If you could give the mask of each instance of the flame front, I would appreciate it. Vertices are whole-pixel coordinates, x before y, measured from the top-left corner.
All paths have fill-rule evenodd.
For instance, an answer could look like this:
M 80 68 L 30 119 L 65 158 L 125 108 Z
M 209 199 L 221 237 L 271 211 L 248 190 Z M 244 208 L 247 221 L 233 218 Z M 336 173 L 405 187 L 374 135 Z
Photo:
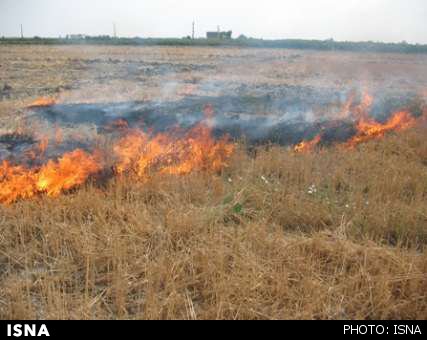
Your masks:
M 4 160 L 0 167 L 0 202 L 3 203 L 9 204 L 19 199 L 31 198 L 37 194 L 36 184 L 37 180 L 37 175 L 36 171 L 20 166 L 13 166 Z
M 46 97 L 42 97 L 40 98 L 39 98 L 30 104 L 28 107 L 29 108 L 43 107 L 52 106 L 56 104 L 56 100 L 52 98 Z
M 389 120 L 383 124 L 379 123 L 372 119 L 368 118 L 364 118 L 359 121 L 356 126 L 357 132 L 355 136 L 350 139 L 347 143 L 348 146 L 353 147 L 361 143 L 366 142 L 373 139 L 377 139 L 383 137 L 387 132 L 394 131 L 400 131 L 411 127 L 415 125 L 416 120 L 409 112 L 405 111 L 401 111 L 393 114 Z
M 123 135 L 113 147 L 115 162 L 113 167 L 115 174 L 125 174 L 136 175 L 139 180 L 146 182 L 154 173 L 169 175 L 184 175 L 196 171 L 204 171 L 217 172 L 226 166 L 227 160 L 234 151 L 234 144 L 229 142 L 227 136 L 218 140 L 214 139 L 209 128 L 204 124 L 199 124 L 186 133 L 163 133 L 152 136 L 139 130 L 126 130 Z M 65 154 L 56 161 L 50 160 L 44 165 L 37 167 L 27 167 L 20 165 L 12 165 L 5 160 L 0 167 L 0 203 L 9 204 L 21 199 L 27 199 L 42 194 L 53 197 L 87 182 L 89 177 L 101 171 L 105 168 L 103 155 L 99 152 L 91 153 L 78 149 Z M 46 142 L 42 141 L 38 147 L 34 157 L 41 157 L 47 146 Z
M 175 176 L 185 175 L 197 171 L 220 172 L 226 165 L 236 146 L 225 136 L 219 139 L 213 138 L 210 127 L 214 121 L 212 105 L 206 105 L 205 110 L 205 120 L 186 132 L 178 129 L 172 132 L 155 134 L 130 128 L 125 120 L 118 120 L 105 129 L 119 132 L 121 137 L 112 145 L 113 155 L 113 174 L 134 176 L 144 183 L 156 174 Z M 20 165 L 13 165 L 4 160 L 0 165 L 0 203 L 9 204 L 21 199 L 28 199 L 38 195 L 57 196 L 86 182 L 89 178 L 105 169 L 104 159 L 110 158 L 99 152 L 91 153 L 78 149 L 62 155 L 58 160 L 49 160 L 43 165 L 31 167 Z M 369 94 L 365 93 L 358 105 L 352 105 L 354 93 L 347 101 L 339 113 L 341 120 L 353 122 L 357 133 L 343 144 L 350 148 L 367 141 L 383 137 L 387 132 L 403 130 L 413 126 L 424 118 L 415 119 L 408 111 L 395 112 L 385 123 L 379 123 L 368 115 L 374 100 Z M 48 138 L 42 138 L 39 144 L 26 155 L 38 165 L 47 157 Z M 294 147 L 294 151 L 298 153 L 313 151 L 322 140 L 323 132 L 309 141 L 303 141 Z M 31 105 L 33 106 L 54 105 L 54 100 L 42 98 Z M 61 144 L 63 140 L 62 132 L 58 127 L 55 134 L 56 144 Z M 427 117 L 427 109 L 423 108 L 425 120 Z
M 204 124 L 199 124 L 181 137 L 175 137 L 169 134 L 162 133 L 152 137 L 148 134 L 137 130 L 132 131 L 124 137 L 115 145 L 114 151 L 119 163 L 115 166 L 117 174 L 129 173 L 134 174 L 139 178 L 146 181 L 152 173 L 156 173 L 172 175 L 184 175 L 194 171 L 208 171 L 217 172 L 226 166 L 226 161 L 234 151 L 234 145 L 228 141 L 226 137 L 216 140 L 212 137 L 210 129 Z
M 423 107 L 423 113 L 422 117 L 417 119 L 411 115 L 409 111 L 403 110 L 396 112 L 384 123 L 380 123 L 370 117 L 369 113 L 374 102 L 374 98 L 368 93 L 364 92 L 359 104 L 353 105 L 355 94 L 351 93 L 349 97 L 342 107 L 337 116 L 341 120 L 350 120 L 354 123 L 356 134 L 343 145 L 351 148 L 374 139 L 378 139 L 384 137 L 386 133 L 394 131 L 401 131 L 412 127 L 416 124 L 421 122 L 427 118 L 427 109 Z M 322 141 L 322 135 L 320 134 L 310 141 L 303 141 L 294 146 L 294 151 L 300 153 L 313 151 L 316 146 Z
M 64 154 L 58 161 L 54 161 L 50 160 L 46 165 L 38 168 L 28 168 L 20 165 L 14 166 L 4 160 L 0 167 L 0 203 L 9 204 L 19 199 L 24 199 L 33 197 L 38 194 L 45 193 L 49 196 L 57 196 L 63 192 L 71 189 L 85 182 L 89 176 L 94 174 L 101 170 L 101 166 L 99 160 L 93 155 L 89 154 L 82 150 L 78 149 L 72 152 Z
M 45 192 L 49 196 L 57 196 L 62 192 L 73 188 L 86 182 L 87 178 L 91 175 L 99 172 L 102 168 L 100 160 L 95 156 L 87 153 L 82 150 L 78 149 L 66 154 L 56 162 L 51 160 L 44 166 L 40 170 L 37 177 L 36 187 L 39 192 Z
M 321 141 L 322 140 L 322 136 L 320 134 L 318 135 L 310 141 L 303 141 L 298 144 L 294 147 L 294 151 L 298 153 L 303 153 L 312 151 Z

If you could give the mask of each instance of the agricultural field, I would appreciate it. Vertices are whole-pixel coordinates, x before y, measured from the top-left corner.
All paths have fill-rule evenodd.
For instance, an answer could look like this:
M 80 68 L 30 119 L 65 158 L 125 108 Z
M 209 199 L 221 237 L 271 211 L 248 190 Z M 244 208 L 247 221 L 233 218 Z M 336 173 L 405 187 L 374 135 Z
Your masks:
M 186 47 L 52 46 L 24 46 L 0 45 L 0 319 L 427 319 L 427 55 L 308 51 L 279 49 Z

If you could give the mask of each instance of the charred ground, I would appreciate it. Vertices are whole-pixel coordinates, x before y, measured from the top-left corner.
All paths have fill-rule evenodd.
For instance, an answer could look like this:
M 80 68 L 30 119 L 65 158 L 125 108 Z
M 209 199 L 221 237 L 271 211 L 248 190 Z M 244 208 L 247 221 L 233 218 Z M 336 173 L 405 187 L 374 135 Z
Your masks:
M 118 119 L 124 119 L 128 125 L 163 132 L 178 125 L 188 129 L 205 118 L 206 104 L 213 108 L 214 135 L 230 134 L 239 141 L 226 167 L 216 171 L 195 171 L 178 177 L 152 172 L 149 181 L 137 181 L 132 174 L 91 181 L 51 199 L 42 195 L 0 206 L 0 317 L 6 318 L 426 318 L 427 167 L 426 120 L 426 58 L 421 56 L 299 52 L 271 50 L 166 48 L 56 47 L 2 47 L 1 76 L 5 83 L 0 105 L 2 132 L 0 154 L 3 158 L 39 144 L 42 133 L 50 133 L 54 142 L 56 128 L 61 127 L 63 143 L 49 144 L 59 154 L 76 147 L 89 150 L 95 142 L 108 149 L 109 136 L 124 126 Z M 366 91 L 375 99 L 369 112 L 379 122 L 386 122 L 395 110 L 407 109 L 419 122 L 410 129 L 390 133 L 348 150 L 339 144 L 354 134 L 355 123 L 337 119 L 350 95 L 357 109 Z M 295 153 L 291 145 L 313 137 L 320 131 L 326 135 L 319 149 L 305 153 Z M 26 108 L 40 96 L 56 97 L 57 105 L 30 109 Z M 249 140 L 240 142 L 242 134 Z

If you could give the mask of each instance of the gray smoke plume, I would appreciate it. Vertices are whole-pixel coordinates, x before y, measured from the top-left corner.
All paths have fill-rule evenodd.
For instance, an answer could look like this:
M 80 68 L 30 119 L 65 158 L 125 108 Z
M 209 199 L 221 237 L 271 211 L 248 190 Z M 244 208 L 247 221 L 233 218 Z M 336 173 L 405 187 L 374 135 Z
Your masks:
M 226 134 L 236 140 L 244 139 L 249 145 L 257 145 L 271 143 L 283 145 L 293 145 L 322 133 L 322 143 L 326 144 L 345 141 L 355 133 L 353 120 L 344 118 L 347 112 L 341 112 L 350 94 L 326 89 L 317 89 L 310 87 L 284 86 L 268 94 L 252 96 L 242 94 L 215 96 L 187 96 L 182 99 L 167 101 L 163 100 L 84 104 L 61 104 L 30 109 L 27 113 L 29 121 L 37 122 L 43 132 L 59 128 L 69 131 L 75 131 L 71 135 L 79 135 L 78 139 L 65 137 L 65 141 L 57 146 L 53 145 L 52 155 L 59 154 L 77 147 L 89 150 L 94 142 L 92 136 L 114 133 L 114 123 L 119 120 L 126 123 L 128 127 L 149 130 L 154 133 L 163 132 L 178 128 L 185 131 L 202 122 L 209 124 L 215 136 L 219 137 Z M 415 93 L 373 93 L 375 100 L 369 113 L 380 122 L 387 120 L 391 113 L 403 109 L 408 109 L 416 116 L 420 114 L 422 104 Z M 0 160 L 23 152 L 34 146 L 37 141 L 27 136 L 10 135 L 0 137 Z M 362 93 L 355 91 L 354 105 L 361 101 Z M 212 114 L 208 120 L 206 117 L 206 107 L 211 108 Z

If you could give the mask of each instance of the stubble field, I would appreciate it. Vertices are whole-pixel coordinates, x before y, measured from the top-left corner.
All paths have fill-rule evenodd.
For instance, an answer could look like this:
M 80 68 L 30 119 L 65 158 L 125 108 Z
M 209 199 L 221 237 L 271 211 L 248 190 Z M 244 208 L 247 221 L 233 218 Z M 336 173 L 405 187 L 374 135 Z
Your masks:
M 353 91 L 370 93 L 384 108 L 390 99 L 397 102 L 395 109 L 416 104 L 417 124 L 402 131 L 394 131 L 351 148 L 343 147 L 343 142 L 320 144 L 309 152 L 296 153 L 292 143 L 255 143 L 245 140 L 233 141 L 234 151 L 220 170 L 200 169 L 179 176 L 151 173 L 148 180 L 139 181 L 131 174 L 109 178 L 100 184 L 93 179 L 56 197 L 41 195 L 0 206 L 0 319 L 11 319 L 414 319 L 427 319 L 427 56 L 224 48 L 62 47 L 0 46 L 0 136 L 22 128 L 28 134 L 39 125 L 28 124 L 26 107 L 42 95 L 53 98 L 61 105 L 141 102 L 150 103 L 149 110 L 189 112 L 205 104 L 213 107 L 213 114 L 279 114 L 284 107 L 311 111 L 303 118 L 311 123 L 317 116 L 339 111 Z M 79 132 L 83 126 L 64 124 L 63 131 Z M 98 119 L 83 125 L 91 131 L 98 129 Z

